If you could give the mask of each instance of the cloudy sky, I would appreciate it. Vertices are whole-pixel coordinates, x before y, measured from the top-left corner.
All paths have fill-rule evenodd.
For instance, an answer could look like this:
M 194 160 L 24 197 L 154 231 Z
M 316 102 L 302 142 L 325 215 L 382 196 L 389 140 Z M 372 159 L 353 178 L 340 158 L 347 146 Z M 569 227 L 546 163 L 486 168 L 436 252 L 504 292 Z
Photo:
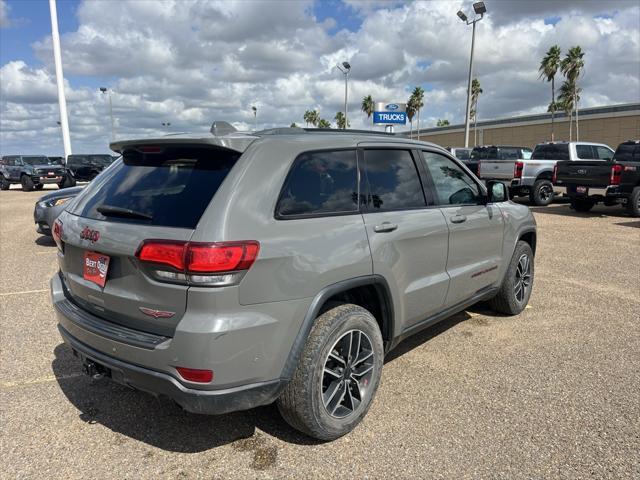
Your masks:
M 207 131 L 213 119 L 226 120 L 245 130 L 253 127 L 252 104 L 258 107 L 258 129 L 300 123 L 304 110 L 315 108 L 330 121 L 342 107 L 345 83 L 335 63 L 347 60 L 353 65 L 349 91 L 352 128 L 370 128 L 359 108 L 362 97 L 370 93 L 378 101 L 406 101 L 413 86 L 422 85 L 426 92 L 421 126 L 434 126 L 439 117 L 455 123 L 463 121 L 471 29 L 455 16 L 458 9 L 471 13 L 471 1 L 420 2 L 335 0 L 329 1 L 291 1 L 123 0 L 57 0 L 72 146 L 75 153 L 108 152 L 110 129 L 107 98 L 98 91 L 102 85 L 113 90 L 113 106 L 118 138 L 157 135 L 167 131 Z M 477 25 L 475 73 L 484 91 L 479 104 L 479 120 L 546 111 L 551 88 L 538 78 L 537 67 L 545 51 L 556 42 L 565 51 L 577 44 L 586 52 L 581 107 L 640 102 L 640 8 L 637 1 L 550 0 L 487 0 L 488 15 Z M 0 0 L 0 153 L 26 153 L 62 154 L 48 0 Z M 161 123 L 172 122 L 168 129 Z

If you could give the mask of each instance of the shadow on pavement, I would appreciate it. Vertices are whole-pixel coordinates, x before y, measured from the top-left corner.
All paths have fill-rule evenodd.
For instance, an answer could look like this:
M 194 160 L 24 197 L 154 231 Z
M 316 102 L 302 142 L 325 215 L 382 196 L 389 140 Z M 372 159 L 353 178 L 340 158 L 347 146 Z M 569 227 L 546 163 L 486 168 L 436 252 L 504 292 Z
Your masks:
M 640 228 L 640 220 L 635 220 L 637 221 L 633 221 L 616 223 L 616 225 L 624 226 L 629 227 Z
M 623 217 L 623 218 L 628 215 L 623 207 L 604 207 L 600 206 L 600 208 L 605 208 L 606 211 L 599 210 L 597 205 L 595 209 L 588 212 L 576 212 L 567 205 L 562 207 L 530 207 L 531 211 L 537 214 L 545 214 L 563 216 L 590 218 Z
M 51 247 L 55 247 L 56 245 L 52 237 L 46 235 L 42 235 L 36 239 L 35 243 L 40 246 Z

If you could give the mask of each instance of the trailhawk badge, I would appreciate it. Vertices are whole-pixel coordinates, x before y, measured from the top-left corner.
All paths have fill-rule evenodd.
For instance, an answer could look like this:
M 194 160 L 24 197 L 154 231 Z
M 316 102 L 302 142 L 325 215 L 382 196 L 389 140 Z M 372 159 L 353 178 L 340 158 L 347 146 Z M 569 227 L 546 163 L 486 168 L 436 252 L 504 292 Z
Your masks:
M 160 318 L 170 318 L 174 316 L 176 312 L 157 310 L 145 307 L 139 307 L 139 310 L 146 315 L 150 316 L 157 319 Z

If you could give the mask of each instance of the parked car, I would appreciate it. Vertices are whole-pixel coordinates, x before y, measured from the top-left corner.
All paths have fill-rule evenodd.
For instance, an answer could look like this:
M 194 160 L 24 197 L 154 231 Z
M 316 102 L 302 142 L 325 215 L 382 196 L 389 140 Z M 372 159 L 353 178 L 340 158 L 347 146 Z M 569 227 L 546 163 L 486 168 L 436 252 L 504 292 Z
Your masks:
M 67 181 L 66 186 L 74 186 L 77 181 L 90 181 L 98 175 L 102 170 L 110 165 L 114 160 L 114 156 L 107 154 L 101 155 L 89 154 L 91 155 L 79 154 L 72 154 L 67 157 L 66 167 L 69 174 Z
M 482 161 L 511 161 L 531 158 L 532 150 L 527 147 L 502 145 L 493 145 L 491 146 L 478 146 L 473 148 L 470 155 L 470 159 L 464 163 L 475 173 L 479 175 L 479 163 Z
M 576 161 L 582 159 L 591 159 L 610 160 L 614 152 L 611 148 L 604 144 L 585 142 L 550 142 L 537 145 L 533 151 L 531 158 L 511 161 L 482 161 L 479 171 L 480 179 L 502 181 L 509 187 L 511 196 L 528 196 L 531 203 L 537 206 L 545 206 L 551 203 L 554 197 L 554 186 L 552 180 L 554 167 L 557 161 L 565 160 L 570 161 Z
M 485 187 L 461 162 L 436 145 L 388 135 L 347 131 L 311 131 L 294 128 L 250 134 L 231 133 L 202 137 L 182 135 L 111 143 L 111 148 L 123 155 L 97 182 L 90 183 L 53 225 L 60 270 L 51 280 L 52 299 L 62 337 L 82 361 L 85 372 L 96 377 L 105 376 L 140 390 L 170 397 L 189 412 L 219 414 L 276 402 L 281 413 L 292 426 L 318 439 L 334 439 L 352 430 L 366 414 L 380 382 L 384 355 L 406 337 L 478 302 L 489 299 L 496 310 L 513 316 L 525 308 L 533 287 L 536 223 L 528 208 L 508 201 L 506 187 L 497 181 Z
M 51 236 L 51 228 L 55 220 L 60 214 L 69 204 L 68 202 L 77 196 L 84 187 L 78 187 L 66 188 L 62 190 L 57 190 L 46 194 L 39 198 L 34 207 L 34 219 L 36 226 L 36 231 L 41 234 Z
M 0 189 L 4 190 L 8 190 L 11 184 L 21 184 L 23 191 L 39 190 L 43 188 L 45 184 L 56 184 L 62 189 L 65 178 L 65 172 L 64 167 L 53 163 L 47 156 L 27 155 L 10 155 L 3 156 L 0 162 Z
M 470 158 L 471 150 L 473 149 L 469 148 L 451 147 L 449 147 L 445 148 L 453 155 L 460 160 L 464 162 L 468 161 Z
M 630 140 L 619 145 L 611 161 L 593 160 L 567 162 L 563 161 L 557 162 L 554 174 L 554 181 L 557 190 L 562 190 L 570 199 L 572 208 L 580 212 L 586 212 L 592 209 L 595 204 L 602 202 L 608 206 L 623 204 L 631 215 L 640 217 L 640 140 Z
M 65 164 L 64 157 L 58 156 L 48 156 L 49 161 L 50 159 L 51 164 L 58 165 L 64 165 Z

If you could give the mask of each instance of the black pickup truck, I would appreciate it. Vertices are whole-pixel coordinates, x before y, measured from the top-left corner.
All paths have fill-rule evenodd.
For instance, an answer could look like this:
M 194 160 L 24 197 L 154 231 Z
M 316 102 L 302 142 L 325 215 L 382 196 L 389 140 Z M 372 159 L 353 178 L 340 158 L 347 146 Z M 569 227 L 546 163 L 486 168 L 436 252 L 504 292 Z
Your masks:
M 640 140 L 630 140 L 619 145 L 611 161 L 596 160 L 592 161 L 558 161 L 554 169 L 553 182 L 556 186 L 555 190 L 560 190 L 570 198 L 572 209 L 581 212 L 588 212 L 597 202 L 602 202 L 608 206 L 623 204 L 631 215 L 636 217 L 640 216 Z

